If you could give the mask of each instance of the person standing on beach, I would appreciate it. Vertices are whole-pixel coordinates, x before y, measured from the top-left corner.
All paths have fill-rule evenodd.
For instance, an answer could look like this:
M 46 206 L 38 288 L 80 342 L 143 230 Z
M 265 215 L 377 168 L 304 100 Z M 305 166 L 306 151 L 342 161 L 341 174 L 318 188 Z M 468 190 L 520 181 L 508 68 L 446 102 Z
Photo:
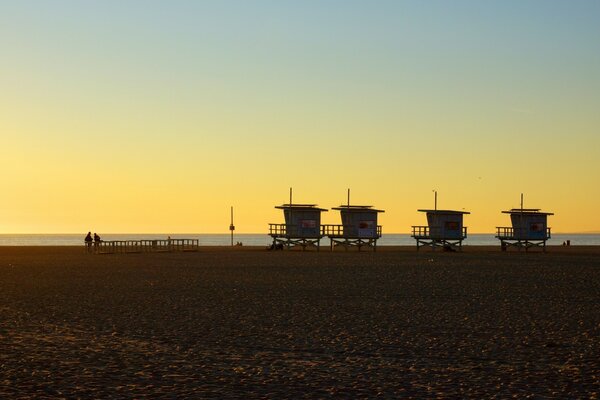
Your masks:
M 91 235 L 91 231 L 90 233 L 89 231 L 84 240 L 86 245 L 87 251 L 90 252 L 91 252 L 92 248 L 91 248 L 93 240 Z
M 96 233 L 94 233 L 94 249 L 96 253 L 98 250 L 99 245 L 101 241 L 101 240 L 100 236 Z

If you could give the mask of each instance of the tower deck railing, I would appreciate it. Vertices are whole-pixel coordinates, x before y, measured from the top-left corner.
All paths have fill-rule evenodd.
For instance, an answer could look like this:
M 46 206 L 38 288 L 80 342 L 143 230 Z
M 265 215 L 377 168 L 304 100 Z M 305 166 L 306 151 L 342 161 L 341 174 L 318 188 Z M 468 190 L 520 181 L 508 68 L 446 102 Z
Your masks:
M 317 230 L 312 228 L 304 228 L 297 225 L 285 224 L 277 224 L 269 223 L 269 235 L 273 237 L 279 237 L 302 238 L 313 238 L 322 237 L 321 229 Z
M 371 230 L 365 230 L 361 232 L 360 228 L 354 225 L 332 224 L 321 225 L 321 234 L 325 236 L 333 237 L 346 238 L 380 238 L 382 235 L 382 225 L 377 225 L 375 231 Z
M 412 233 L 411 237 L 419 239 L 455 239 L 456 235 L 445 234 L 442 228 L 432 228 L 428 226 L 412 226 Z M 463 239 L 467 237 L 467 227 L 462 227 L 460 239 L 461 237 Z
M 529 239 L 538 240 L 551 239 L 551 228 L 549 227 L 546 228 L 545 236 L 540 238 L 530 234 L 530 230 L 525 228 L 505 227 L 496 227 L 497 231 L 496 238 L 500 239 L 509 240 L 525 240 Z

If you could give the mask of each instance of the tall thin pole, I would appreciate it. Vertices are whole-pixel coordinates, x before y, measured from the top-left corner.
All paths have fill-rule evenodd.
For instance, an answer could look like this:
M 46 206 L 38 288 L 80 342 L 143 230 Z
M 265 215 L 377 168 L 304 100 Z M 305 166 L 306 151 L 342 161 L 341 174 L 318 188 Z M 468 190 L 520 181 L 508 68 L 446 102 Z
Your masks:
M 347 206 L 349 209 L 350 205 L 350 188 L 348 188 L 347 191 Z
M 289 222 L 290 228 L 288 229 L 286 225 L 286 232 L 289 236 L 291 229 L 291 228 L 293 221 L 292 216 L 293 192 L 292 187 L 290 187 L 289 192 L 289 208 Z
M 231 240 L 231 245 L 233 248 L 233 240 L 235 227 L 234 224 L 233 210 L 233 206 L 231 206 L 231 220 L 230 224 Z
M 521 193 L 521 199 L 520 203 L 521 211 L 523 211 L 523 193 Z
M 523 200 L 523 193 L 521 193 L 521 197 L 520 206 L 521 210 L 520 217 L 520 228 L 519 228 L 522 232 L 525 228 L 524 227 L 524 219 Z
M 438 211 L 437 210 L 437 191 L 434 190 L 434 210 Z

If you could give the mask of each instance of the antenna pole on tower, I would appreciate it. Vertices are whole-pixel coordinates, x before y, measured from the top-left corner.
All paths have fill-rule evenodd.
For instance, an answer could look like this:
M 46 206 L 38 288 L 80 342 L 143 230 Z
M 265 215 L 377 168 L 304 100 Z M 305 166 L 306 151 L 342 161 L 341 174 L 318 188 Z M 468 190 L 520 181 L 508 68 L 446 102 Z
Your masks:
M 289 192 L 289 229 L 286 225 L 286 234 L 288 234 L 289 235 L 292 228 L 293 221 L 292 216 L 293 192 L 292 187 L 290 187 Z
M 523 193 L 521 193 L 521 197 L 520 202 L 521 211 L 523 211 Z

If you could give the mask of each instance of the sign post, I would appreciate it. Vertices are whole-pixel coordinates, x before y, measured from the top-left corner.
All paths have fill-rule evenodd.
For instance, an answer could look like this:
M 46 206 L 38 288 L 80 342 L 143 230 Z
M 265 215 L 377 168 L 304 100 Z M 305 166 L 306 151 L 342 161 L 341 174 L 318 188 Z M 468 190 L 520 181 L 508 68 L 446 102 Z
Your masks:
M 231 245 L 233 248 L 233 240 L 234 232 L 235 228 L 233 218 L 233 206 L 231 206 L 231 221 L 229 229 L 231 232 Z

